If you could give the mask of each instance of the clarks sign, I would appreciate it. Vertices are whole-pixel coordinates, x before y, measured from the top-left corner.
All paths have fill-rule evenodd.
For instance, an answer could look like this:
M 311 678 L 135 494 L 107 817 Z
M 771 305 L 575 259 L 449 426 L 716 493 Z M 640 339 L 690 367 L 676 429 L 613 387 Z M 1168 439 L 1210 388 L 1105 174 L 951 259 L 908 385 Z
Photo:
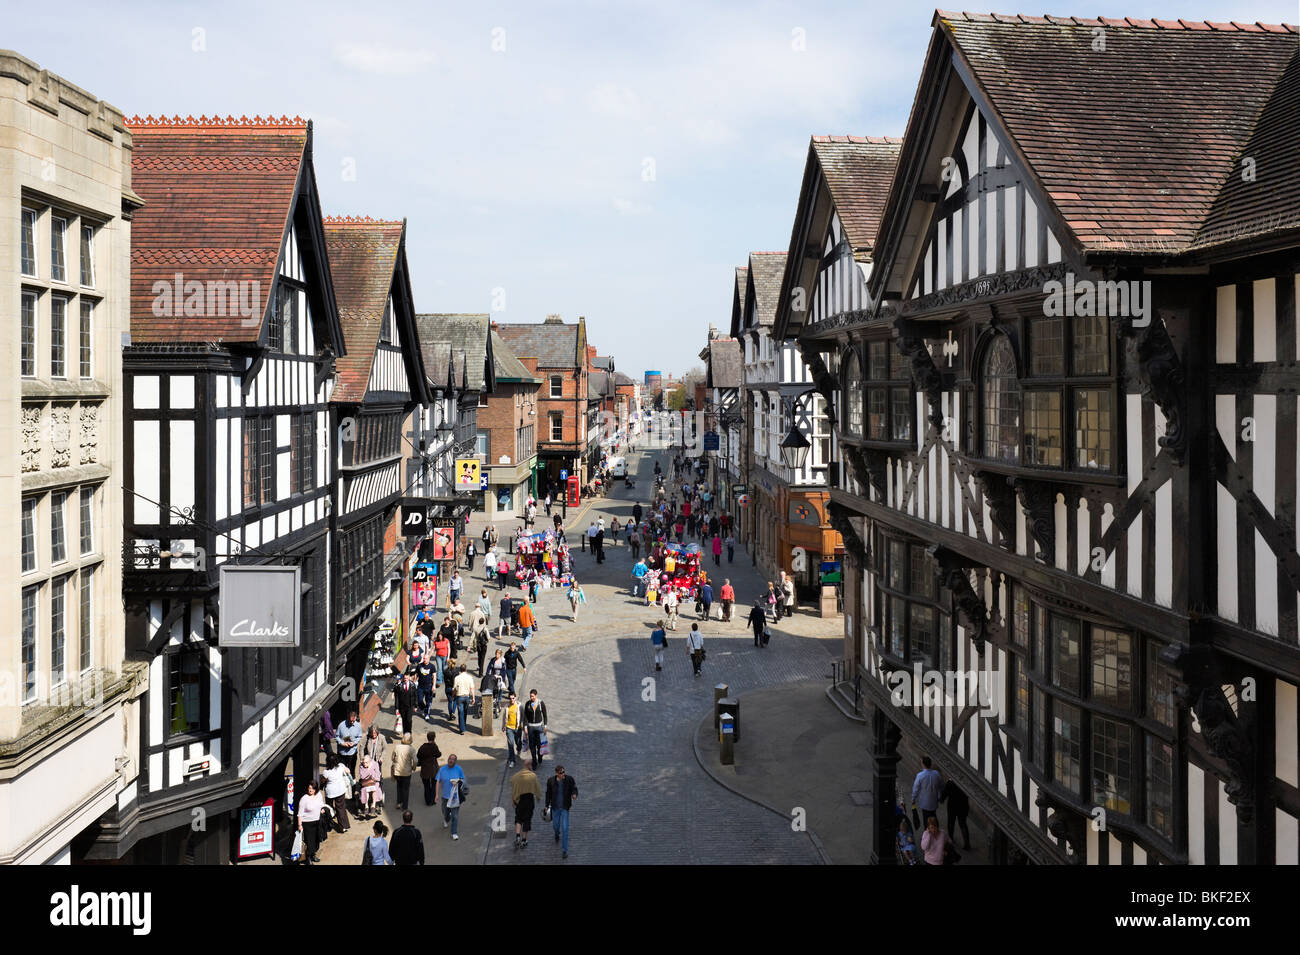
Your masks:
M 290 647 L 298 645 L 300 628 L 299 611 L 301 601 L 300 570 L 297 566 L 224 566 L 220 568 L 220 621 L 219 644 L 224 647 Z

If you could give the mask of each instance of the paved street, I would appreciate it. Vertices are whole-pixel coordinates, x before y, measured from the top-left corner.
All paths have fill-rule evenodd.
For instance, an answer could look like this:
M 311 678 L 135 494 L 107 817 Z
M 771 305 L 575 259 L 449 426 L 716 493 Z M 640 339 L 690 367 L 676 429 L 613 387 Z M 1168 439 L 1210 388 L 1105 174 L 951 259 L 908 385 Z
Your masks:
M 664 671 L 655 675 L 649 635 L 656 613 L 630 594 L 631 550 L 624 544 L 607 547 L 603 566 L 576 549 L 574 567 L 589 599 L 574 624 L 562 590 L 543 591 L 526 674 L 520 676 L 520 698 L 535 686 L 549 707 L 552 757 L 544 762 L 543 785 L 559 759 L 580 787 L 573 813 L 569 864 L 817 863 L 824 860 L 811 838 L 768 809 L 724 789 L 700 768 L 693 751 L 697 725 L 711 710 L 715 683 L 726 682 L 733 694 L 798 681 L 825 681 L 839 638 L 839 623 L 804 613 L 773 628 L 773 641 L 765 651 L 754 648 L 741 610 L 731 626 L 714 620 L 702 626 L 708 655 L 702 678 L 694 678 L 684 644 L 694 607 L 684 606 L 680 627 L 670 638 Z M 538 811 L 529 848 L 516 852 L 503 734 L 483 739 L 474 728 L 460 738 L 437 716 L 431 726 L 416 718 L 417 747 L 426 729 L 435 729 L 442 752 L 458 752 L 472 785 L 471 799 L 462 812 L 461 841 L 450 843 L 435 810 L 424 807 L 417 778 L 411 804 L 425 839 L 429 863 L 559 863 L 560 853 Z M 638 484 L 633 492 L 616 483 L 613 495 L 570 514 L 569 537 L 577 544 L 579 529 L 600 514 L 626 522 L 636 499 L 649 500 L 654 456 L 639 451 L 628 458 Z M 355 863 L 370 827 L 355 823 L 347 836 L 331 836 L 320 854 L 326 863 Z M 729 576 L 744 607 L 763 587 L 742 550 L 732 565 L 723 564 L 718 577 Z M 385 766 L 386 822 L 392 828 L 401 823 Z M 466 580 L 466 594 L 476 594 L 483 581 L 481 566 Z M 492 834 L 493 809 L 503 808 L 508 830 Z M 394 714 L 388 707 L 377 718 L 390 738 Z M 762 746 L 750 735 L 741 747 Z

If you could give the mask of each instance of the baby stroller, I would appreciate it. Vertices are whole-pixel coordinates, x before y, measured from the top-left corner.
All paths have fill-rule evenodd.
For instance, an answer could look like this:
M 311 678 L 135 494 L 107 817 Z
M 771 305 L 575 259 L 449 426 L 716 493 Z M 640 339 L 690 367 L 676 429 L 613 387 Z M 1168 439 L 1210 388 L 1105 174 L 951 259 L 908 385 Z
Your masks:
M 491 698 L 492 702 L 492 712 L 494 720 L 500 717 L 500 697 L 507 687 L 506 681 L 495 676 L 491 672 L 487 672 L 481 680 L 479 688 L 480 692 L 473 707 L 473 714 L 481 720 L 483 713 L 484 700 Z

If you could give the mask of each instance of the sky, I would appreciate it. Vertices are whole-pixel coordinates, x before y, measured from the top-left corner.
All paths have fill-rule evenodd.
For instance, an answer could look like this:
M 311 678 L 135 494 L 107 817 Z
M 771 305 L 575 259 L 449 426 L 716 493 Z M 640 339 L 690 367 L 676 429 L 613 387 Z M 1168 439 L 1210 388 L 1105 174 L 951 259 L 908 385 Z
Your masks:
M 423 312 L 489 312 L 500 322 L 537 322 L 554 312 L 570 323 L 585 315 L 589 342 L 634 379 L 650 368 L 678 374 L 696 365 L 710 325 L 729 327 L 734 267 L 746 264 L 749 251 L 787 249 L 811 134 L 903 135 L 932 31 L 933 7 L 923 3 L 807 2 L 445 2 L 88 2 L 65 0 L 57 5 L 24 5 L 21 17 L 8 16 L 2 43 L 129 115 L 297 115 L 313 120 L 316 176 L 325 213 L 408 219 L 408 252 L 416 309 Z M 1050 10 L 998 6 L 996 12 L 1282 22 L 1300 21 L 1299 0 L 1264 0 L 1249 4 L 1133 0 L 1130 4 L 1056 3 Z

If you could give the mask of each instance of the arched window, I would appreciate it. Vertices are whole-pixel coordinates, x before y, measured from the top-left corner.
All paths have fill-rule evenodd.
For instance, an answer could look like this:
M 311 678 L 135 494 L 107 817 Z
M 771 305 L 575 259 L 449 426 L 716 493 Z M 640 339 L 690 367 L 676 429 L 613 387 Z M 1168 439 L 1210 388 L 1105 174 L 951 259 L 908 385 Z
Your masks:
M 863 391 L 860 361 L 855 352 L 849 351 L 845 359 L 844 391 L 846 430 L 851 434 L 860 436 L 863 432 Z
M 1004 335 L 998 335 L 990 347 L 985 358 L 983 372 L 983 405 L 984 457 L 1017 465 L 1020 460 L 1020 436 L 1021 395 L 1016 373 L 1015 355 L 1009 339 Z

